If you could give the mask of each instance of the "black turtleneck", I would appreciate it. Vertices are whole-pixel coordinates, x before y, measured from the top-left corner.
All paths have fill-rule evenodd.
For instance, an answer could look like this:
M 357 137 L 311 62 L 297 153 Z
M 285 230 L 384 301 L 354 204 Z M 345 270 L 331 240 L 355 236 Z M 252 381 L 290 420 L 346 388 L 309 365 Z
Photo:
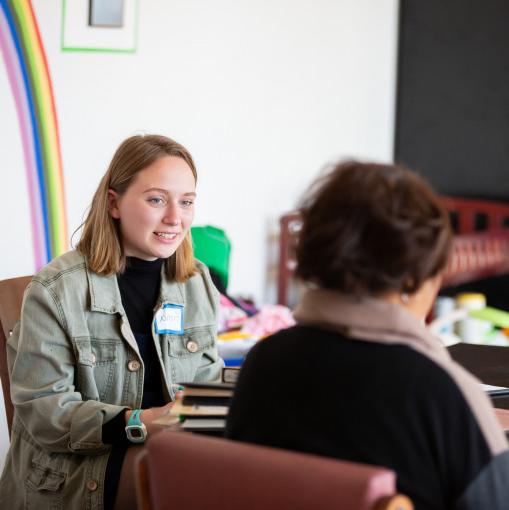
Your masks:
M 161 279 L 161 270 L 163 263 L 163 259 L 157 259 L 153 261 L 148 261 L 133 257 L 127 257 L 126 269 L 123 273 L 118 275 L 117 279 L 120 291 L 123 306 L 133 333 L 140 333 L 145 334 L 151 332 L 151 324 L 153 319 L 154 309 L 158 298 Z
M 163 394 L 160 364 L 152 335 L 152 323 L 154 315 L 154 309 L 158 300 L 161 278 L 161 270 L 163 263 L 163 259 L 157 259 L 153 261 L 148 261 L 132 257 L 127 257 L 126 268 L 124 272 L 117 277 L 122 303 L 135 338 L 144 364 L 144 386 L 142 408 L 146 408 L 163 405 L 165 401 Z
M 165 405 L 160 364 L 152 335 L 152 322 L 160 288 L 163 259 L 157 259 L 153 261 L 147 261 L 133 257 L 127 257 L 126 270 L 117 277 L 122 303 L 144 364 L 144 388 L 142 402 L 142 409 Z M 125 425 L 124 410 L 103 426 L 103 442 L 114 445 L 107 465 L 104 499 L 104 509 L 113 509 L 123 461 L 126 449 L 130 444 L 127 439 L 124 429 Z

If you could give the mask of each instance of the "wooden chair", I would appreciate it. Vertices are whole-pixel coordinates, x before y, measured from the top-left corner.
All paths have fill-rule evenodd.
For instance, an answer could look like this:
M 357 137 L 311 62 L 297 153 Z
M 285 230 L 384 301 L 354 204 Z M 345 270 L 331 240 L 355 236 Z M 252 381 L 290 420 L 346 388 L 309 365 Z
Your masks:
M 10 385 L 7 361 L 6 342 L 20 316 L 23 296 L 25 289 L 32 278 L 31 276 L 24 276 L 0 281 L 0 377 L 2 385 L 8 429 L 10 436 L 13 416 L 13 407 L 10 396 Z
M 306 510 L 329 510 L 343 508 L 351 510 L 411 510 L 414 506 L 406 496 L 396 494 L 394 472 L 387 469 L 295 452 L 182 432 L 163 431 L 150 438 L 137 460 L 137 484 L 138 506 L 139 510 L 240 510 Z

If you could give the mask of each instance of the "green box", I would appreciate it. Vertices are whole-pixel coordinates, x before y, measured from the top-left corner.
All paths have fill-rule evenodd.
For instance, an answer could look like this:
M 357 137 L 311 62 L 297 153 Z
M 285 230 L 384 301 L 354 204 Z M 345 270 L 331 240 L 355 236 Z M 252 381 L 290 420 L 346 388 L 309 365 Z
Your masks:
M 191 234 L 193 242 L 195 257 L 204 263 L 218 274 L 225 288 L 227 289 L 229 272 L 229 261 L 231 249 L 231 243 L 223 229 L 207 225 L 205 226 L 195 226 L 191 228 Z

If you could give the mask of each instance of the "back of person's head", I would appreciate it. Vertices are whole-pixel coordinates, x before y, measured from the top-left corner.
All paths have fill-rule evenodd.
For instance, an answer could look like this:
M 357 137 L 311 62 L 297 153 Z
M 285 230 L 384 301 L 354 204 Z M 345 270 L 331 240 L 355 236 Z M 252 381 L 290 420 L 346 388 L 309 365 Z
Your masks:
M 182 159 L 189 165 L 196 182 L 198 173 L 191 155 L 186 148 L 172 139 L 159 135 L 135 135 L 123 141 L 116 151 L 111 162 L 94 195 L 91 206 L 86 219 L 83 224 L 83 231 L 77 249 L 85 255 L 89 267 L 95 272 L 106 275 L 114 274 L 124 270 L 126 261 L 119 230 L 118 221 L 110 215 L 109 210 L 108 191 L 111 189 L 121 196 L 129 187 L 139 172 L 153 163 L 160 158 L 167 156 L 174 156 Z M 167 270 L 169 277 L 182 281 L 195 273 L 195 262 L 190 234 L 188 234 L 177 250 L 174 256 L 167 260 Z
M 426 182 L 416 174 L 400 166 L 351 162 L 336 164 L 330 173 L 317 180 L 303 203 L 302 212 L 303 224 L 297 249 L 297 276 L 301 279 L 327 289 L 358 296 L 375 296 L 390 292 L 413 293 L 428 279 L 437 275 L 445 268 L 451 247 L 452 237 L 448 215 L 437 196 Z

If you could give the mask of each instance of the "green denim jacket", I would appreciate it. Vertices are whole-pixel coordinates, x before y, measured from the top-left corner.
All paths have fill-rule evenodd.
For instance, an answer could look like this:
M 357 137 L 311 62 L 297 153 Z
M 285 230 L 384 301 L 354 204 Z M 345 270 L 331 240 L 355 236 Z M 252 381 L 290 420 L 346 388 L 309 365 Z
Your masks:
M 102 509 L 105 471 L 111 446 L 102 443 L 102 426 L 125 408 L 139 408 L 142 402 L 144 365 L 124 311 L 116 278 L 101 276 L 89 270 L 84 258 L 79 252 L 71 251 L 53 261 L 34 277 L 24 295 L 21 319 L 8 340 L 8 356 L 11 381 L 11 395 L 15 409 L 11 442 L 0 484 L 0 508 L 15 510 L 27 508 L 40 509 Z M 164 389 L 169 402 L 174 396 L 172 384 L 184 381 L 218 381 L 223 364 L 217 353 L 216 340 L 216 318 L 218 294 L 204 265 L 197 262 L 199 272 L 184 283 L 168 281 L 163 271 L 158 308 L 166 303 L 183 304 L 185 312 L 184 335 L 153 334 L 161 368 Z

